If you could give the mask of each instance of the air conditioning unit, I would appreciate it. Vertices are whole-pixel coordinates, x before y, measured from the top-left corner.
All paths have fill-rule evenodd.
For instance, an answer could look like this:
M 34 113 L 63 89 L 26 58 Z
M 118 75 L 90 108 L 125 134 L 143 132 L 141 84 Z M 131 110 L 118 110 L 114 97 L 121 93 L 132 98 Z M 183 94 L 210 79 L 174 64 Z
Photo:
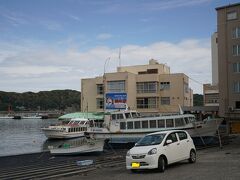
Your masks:
M 234 110 L 235 109 L 231 106 L 228 107 L 229 112 L 233 112 Z

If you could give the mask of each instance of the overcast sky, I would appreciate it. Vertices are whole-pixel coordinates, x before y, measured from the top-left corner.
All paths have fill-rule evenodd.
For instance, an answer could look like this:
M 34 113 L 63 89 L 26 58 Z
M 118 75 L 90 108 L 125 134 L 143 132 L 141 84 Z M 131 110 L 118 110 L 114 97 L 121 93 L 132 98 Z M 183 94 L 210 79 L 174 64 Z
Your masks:
M 0 0 L 0 91 L 7 91 L 18 92 L 50 90 L 57 89 L 71 89 L 80 90 L 80 84 L 81 78 L 88 78 L 103 75 L 105 60 L 110 56 L 110 60 L 106 67 L 106 72 L 114 72 L 119 64 L 118 57 L 120 46 L 121 48 L 121 66 L 147 64 L 151 57 L 171 67 L 171 73 L 184 73 L 191 78 L 190 85 L 196 93 L 202 93 L 202 83 L 211 83 L 211 47 L 210 40 L 212 33 L 216 31 L 216 7 L 239 1 L 233 0 L 50 0 Z

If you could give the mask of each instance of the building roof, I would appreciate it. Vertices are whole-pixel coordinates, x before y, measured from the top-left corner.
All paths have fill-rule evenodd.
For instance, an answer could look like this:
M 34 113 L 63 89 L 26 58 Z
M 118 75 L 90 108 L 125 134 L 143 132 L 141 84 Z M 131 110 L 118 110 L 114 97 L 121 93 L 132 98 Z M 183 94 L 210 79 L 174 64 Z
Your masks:
M 75 118 L 85 118 L 98 120 L 102 120 L 104 117 L 104 113 L 97 113 L 87 112 L 89 113 L 85 112 L 76 112 L 74 113 L 65 114 L 65 115 L 59 117 L 58 119 L 61 120 L 69 120 Z
M 233 3 L 235 4 L 224 5 L 226 6 L 217 7 L 216 10 L 225 9 L 223 8 L 228 8 L 236 6 L 240 6 L 240 3 Z

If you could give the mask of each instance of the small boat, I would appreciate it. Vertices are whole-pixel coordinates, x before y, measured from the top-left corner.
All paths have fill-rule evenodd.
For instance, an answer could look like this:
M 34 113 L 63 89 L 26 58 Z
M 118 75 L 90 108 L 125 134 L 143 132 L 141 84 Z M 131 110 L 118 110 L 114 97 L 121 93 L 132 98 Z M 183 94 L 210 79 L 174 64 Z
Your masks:
M 28 116 L 22 116 L 22 119 L 42 119 L 42 117 L 38 115 L 32 115 Z
M 79 138 L 68 141 L 62 144 L 57 147 L 49 147 L 50 153 L 54 155 L 74 155 L 81 154 L 92 153 L 103 152 L 104 142 L 104 140 L 100 140 L 88 138 L 83 137 L 85 138 Z
M 120 111 L 116 111 L 110 112 L 110 115 L 105 115 L 105 120 L 103 128 L 93 127 L 88 129 L 87 133 L 92 137 L 99 139 L 109 139 L 109 143 L 134 143 L 146 134 L 160 131 L 171 130 L 186 130 L 191 135 L 189 136 L 193 137 L 216 136 L 216 132 L 219 126 L 223 119 L 211 119 L 204 121 L 196 121 L 195 116 L 191 114 L 176 113 L 174 114 L 162 114 L 151 116 L 141 116 L 137 111 L 131 110 L 124 110 Z
M 15 116 L 7 115 L 5 116 L 0 116 L 0 119 L 13 119 L 14 117 Z
M 87 127 L 89 126 L 89 121 L 88 119 L 80 118 L 73 118 L 75 119 L 71 119 L 67 124 L 55 125 L 50 125 L 49 127 L 41 128 L 45 135 L 48 139 L 66 139 L 79 137 L 83 137 L 85 132 L 87 131 Z

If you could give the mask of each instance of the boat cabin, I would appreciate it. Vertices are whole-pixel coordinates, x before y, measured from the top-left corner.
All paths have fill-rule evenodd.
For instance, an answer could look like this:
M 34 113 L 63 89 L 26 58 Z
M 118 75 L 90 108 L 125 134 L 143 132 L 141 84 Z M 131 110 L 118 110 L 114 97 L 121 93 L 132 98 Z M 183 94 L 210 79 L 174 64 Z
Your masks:
M 119 131 L 121 132 L 130 131 L 137 132 L 135 131 L 147 130 L 145 131 L 152 130 L 156 130 L 161 129 L 159 130 L 166 129 L 179 129 L 184 127 L 188 128 L 193 126 L 193 122 L 195 122 L 195 116 L 193 115 L 188 114 L 184 115 L 185 114 L 160 115 L 145 117 L 140 116 L 139 112 L 133 111 L 118 111 L 120 112 L 115 112 L 111 113 L 110 130 L 111 131 L 115 131 L 115 132 Z

